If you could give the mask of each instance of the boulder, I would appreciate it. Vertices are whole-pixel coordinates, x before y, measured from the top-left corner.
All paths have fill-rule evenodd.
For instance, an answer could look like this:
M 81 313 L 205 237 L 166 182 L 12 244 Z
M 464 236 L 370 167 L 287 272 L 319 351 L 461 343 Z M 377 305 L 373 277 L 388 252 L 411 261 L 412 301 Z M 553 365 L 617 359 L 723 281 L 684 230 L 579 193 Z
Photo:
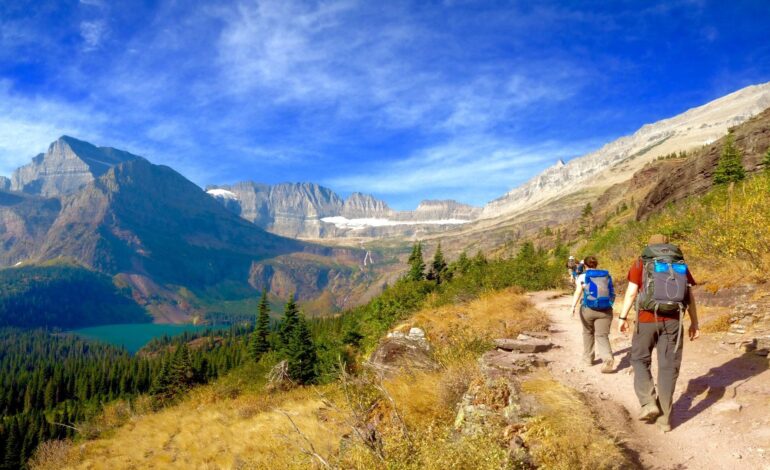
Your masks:
M 432 357 L 430 344 L 425 337 L 424 331 L 418 328 L 412 328 L 407 335 L 398 331 L 389 333 L 370 356 L 369 365 L 383 373 L 389 374 L 402 369 L 433 370 L 438 369 L 438 364 Z
M 534 338 L 524 335 L 519 335 L 518 339 L 495 339 L 494 342 L 497 348 L 507 351 L 511 351 L 523 353 L 536 353 L 548 351 L 554 344 L 546 340 Z
M 542 367 L 547 365 L 548 361 L 541 357 L 534 354 L 528 354 L 496 350 L 485 353 L 479 360 L 482 371 L 488 379 L 494 379 L 500 377 L 511 377 L 521 373 L 527 372 L 537 367 Z

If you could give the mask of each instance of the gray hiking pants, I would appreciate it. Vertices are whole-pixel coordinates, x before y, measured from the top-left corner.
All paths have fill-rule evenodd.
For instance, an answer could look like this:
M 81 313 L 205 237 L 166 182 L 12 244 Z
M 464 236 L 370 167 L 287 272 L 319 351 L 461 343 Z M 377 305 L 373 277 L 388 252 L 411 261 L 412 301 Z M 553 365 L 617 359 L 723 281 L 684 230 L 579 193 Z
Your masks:
M 596 356 L 604 362 L 611 361 L 613 357 L 609 339 L 609 334 L 613 316 L 612 309 L 602 310 L 595 310 L 582 306 L 580 310 L 580 317 L 583 328 L 583 342 L 584 346 L 583 361 L 592 363 Z M 596 355 L 595 353 L 595 344 L 596 346 Z
M 657 349 L 658 367 L 657 394 L 657 401 L 663 414 L 662 419 L 668 424 L 672 408 L 672 401 L 676 382 L 679 374 L 682 358 L 682 343 L 676 350 L 677 338 L 679 331 L 679 321 L 674 319 L 656 323 L 637 323 L 632 341 L 631 362 L 634 372 L 634 388 L 641 406 L 656 402 L 656 393 L 651 372 L 651 360 L 653 347 Z

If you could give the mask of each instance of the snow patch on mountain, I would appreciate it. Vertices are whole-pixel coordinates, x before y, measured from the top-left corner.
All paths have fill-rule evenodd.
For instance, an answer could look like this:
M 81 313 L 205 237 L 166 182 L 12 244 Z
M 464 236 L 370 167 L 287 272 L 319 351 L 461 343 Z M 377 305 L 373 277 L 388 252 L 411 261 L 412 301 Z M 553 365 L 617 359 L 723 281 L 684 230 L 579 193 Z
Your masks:
M 210 196 L 219 197 L 227 199 L 238 200 L 238 196 L 233 192 L 228 190 L 222 189 L 210 189 L 206 191 Z
M 338 228 L 345 229 L 359 230 L 370 227 L 378 227 L 399 226 L 403 225 L 407 226 L 422 225 L 456 225 L 468 223 L 470 220 L 453 219 L 405 221 L 393 220 L 381 218 L 357 218 L 351 219 L 341 216 L 336 216 L 332 217 L 325 217 L 320 220 L 323 222 L 333 224 Z

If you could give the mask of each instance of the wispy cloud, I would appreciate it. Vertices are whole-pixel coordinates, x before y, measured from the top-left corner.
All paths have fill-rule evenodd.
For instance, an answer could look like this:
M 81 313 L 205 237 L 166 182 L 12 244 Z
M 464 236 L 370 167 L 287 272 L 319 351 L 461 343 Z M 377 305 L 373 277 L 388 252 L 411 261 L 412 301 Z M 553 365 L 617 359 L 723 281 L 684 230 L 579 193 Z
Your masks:
M 84 50 L 87 52 L 95 50 L 100 46 L 107 31 L 106 24 L 104 21 L 84 21 L 80 23 L 80 34 L 84 43 Z

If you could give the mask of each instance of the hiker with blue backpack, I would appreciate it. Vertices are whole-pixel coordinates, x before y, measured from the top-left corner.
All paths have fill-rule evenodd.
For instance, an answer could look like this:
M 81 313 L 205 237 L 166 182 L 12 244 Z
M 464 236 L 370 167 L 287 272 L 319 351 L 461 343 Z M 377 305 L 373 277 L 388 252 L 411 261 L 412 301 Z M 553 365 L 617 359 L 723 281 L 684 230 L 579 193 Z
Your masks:
M 695 301 L 691 287 L 696 284 L 689 270 L 679 247 L 672 245 L 664 235 L 655 235 L 650 238 L 649 243 L 628 273 L 628 284 L 623 307 L 619 317 L 618 331 L 624 335 L 629 331 L 628 316 L 635 301 L 637 313 L 636 326 L 632 339 L 631 362 L 634 372 L 634 388 L 641 407 L 640 420 L 656 423 L 663 432 L 671 431 L 670 419 L 674 391 L 682 360 L 683 319 L 686 311 L 692 320 L 687 333 L 691 341 L 699 337 L 698 321 Z M 657 349 L 658 367 L 657 392 L 651 373 L 651 359 L 653 349 Z
M 612 373 L 614 369 L 614 360 L 609 338 L 609 334 L 613 317 L 613 306 L 615 295 L 612 279 L 608 271 L 596 269 L 599 263 L 595 256 L 589 256 L 583 260 L 587 270 L 577 276 L 572 306 L 572 315 L 575 316 L 579 305 L 580 318 L 583 328 L 583 341 L 584 345 L 583 362 L 588 366 L 592 366 L 597 355 L 602 361 L 601 373 Z

